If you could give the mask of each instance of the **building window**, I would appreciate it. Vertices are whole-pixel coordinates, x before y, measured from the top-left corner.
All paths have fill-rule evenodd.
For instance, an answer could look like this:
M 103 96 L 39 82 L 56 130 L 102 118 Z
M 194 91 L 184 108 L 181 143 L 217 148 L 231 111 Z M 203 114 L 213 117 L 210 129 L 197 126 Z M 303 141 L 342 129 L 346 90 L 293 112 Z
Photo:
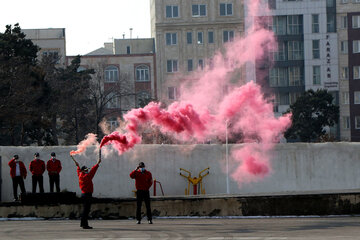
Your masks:
M 42 52 L 42 56 L 45 58 L 49 58 L 47 59 L 50 60 L 57 64 L 61 63 L 60 62 L 59 52 L 55 50 L 46 50 Z
M 272 51 L 270 52 L 270 56 L 273 61 L 284 61 L 286 60 L 285 43 L 283 42 L 278 42 L 278 46 L 276 50 L 277 51 Z
M 193 71 L 193 60 L 192 59 L 188 59 L 187 62 L 187 71 L 189 72 Z
M 360 129 L 360 116 L 355 116 L 355 129 Z
M 168 73 L 177 72 L 178 70 L 178 61 L 176 60 L 167 60 L 167 71 Z
M 178 94 L 177 89 L 176 87 L 168 87 L 168 99 L 171 100 L 176 100 L 178 98 Z
M 349 1 L 350 0 L 341 0 L 341 4 L 347 4 Z
M 179 15 L 178 6 L 176 5 L 167 5 L 166 8 L 166 18 L 175 18 L 179 17 Z
M 296 101 L 301 95 L 301 93 L 299 92 L 290 92 L 289 95 L 289 104 L 294 104 Z
M 198 32 L 197 35 L 197 44 L 203 44 L 203 32 Z
M 313 66 L 313 85 L 321 85 L 321 77 L 320 66 Z
M 268 8 L 272 10 L 275 9 L 276 9 L 276 0 L 268 0 Z
M 280 105 L 289 105 L 289 93 L 280 93 L 279 97 L 280 99 Z
M 272 18 L 272 23 L 269 27 L 271 31 L 272 30 L 276 35 L 286 35 L 286 16 L 276 16 Z
M 352 17 L 352 28 L 360 28 L 360 15 L 355 15 L 353 16 Z
M 130 46 L 127 46 L 127 54 L 130 54 L 131 52 L 131 50 Z
M 353 53 L 360 53 L 360 40 L 354 40 L 353 43 Z
M 312 17 L 312 33 L 319 33 L 319 14 L 313 14 Z
M 341 79 L 348 79 L 349 75 L 347 74 L 349 74 L 348 67 L 341 67 Z
M 105 69 L 105 82 L 114 82 L 118 81 L 118 68 L 114 66 L 110 66 Z
M 137 107 L 144 107 L 151 101 L 151 97 L 149 93 L 145 91 L 143 91 L 138 93 L 137 92 L 136 99 L 137 97 L 136 101 Z
M 192 44 L 192 32 L 187 32 L 186 37 L 187 35 L 187 44 Z
M 205 69 L 204 68 L 204 64 L 203 59 L 199 59 L 198 62 L 198 68 L 201 70 Z
M 299 67 L 289 67 L 288 70 L 289 82 L 289 86 L 301 86 L 302 84 L 302 77 L 301 68 Z
M 348 105 L 350 103 L 349 96 L 349 92 L 342 92 L 343 104 Z
M 214 69 L 214 62 L 212 58 L 209 58 L 207 62 L 207 65 L 210 70 Z
M 229 16 L 233 14 L 233 12 L 232 3 L 220 3 L 220 16 Z
M 353 79 L 360 79 L 360 66 L 354 66 L 353 69 Z
M 288 86 L 287 79 L 287 68 L 273 68 L 271 69 L 270 70 L 269 76 L 270 80 L 270 87 L 284 87 Z
M 343 128 L 346 129 L 350 129 L 350 117 L 348 116 L 343 116 Z
M 289 41 L 288 44 L 288 60 L 302 60 L 303 58 L 303 42 L 297 41 Z
M 347 27 L 347 16 L 341 16 L 340 19 L 340 28 L 342 29 L 346 29 Z
M 319 59 L 320 57 L 320 40 L 312 40 L 312 51 L 313 59 Z
M 120 108 L 120 97 L 115 93 L 110 93 L 107 95 L 107 99 L 106 108 L 112 109 L 115 108 Z
M 335 4 L 335 0 L 326 0 L 326 7 L 335 7 L 336 3 Z
M 302 34 L 303 32 L 303 20 L 302 15 L 289 15 L 291 16 L 287 16 L 287 24 L 288 22 L 287 29 L 287 33 L 290 35 L 295 35 Z
M 225 30 L 224 32 L 223 30 L 223 41 L 224 43 L 228 42 L 232 42 L 234 38 L 234 31 L 229 31 Z
M 176 45 L 177 43 L 177 33 L 166 33 L 166 45 Z
M 141 65 L 136 67 L 136 81 L 149 81 L 149 67 L 145 65 Z
M 208 34 L 208 43 L 210 44 L 214 43 L 214 32 L 213 31 L 209 31 Z
M 341 53 L 343 54 L 347 54 L 348 52 L 348 42 L 346 39 L 345 41 L 341 41 L 341 45 L 340 43 L 341 47 Z
M 192 5 L 192 16 L 195 17 L 206 16 L 206 5 L 204 4 L 195 4 L 197 5 Z
M 334 32 L 336 31 L 335 27 L 336 28 L 335 22 L 336 16 L 336 14 L 328 13 L 327 14 L 327 32 Z
M 360 104 L 360 91 L 354 91 L 354 104 Z
M 107 119 L 107 124 L 110 130 L 110 131 L 114 131 L 115 129 L 119 127 L 119 124 L 116 118 L 112 118 L 108 120 Z

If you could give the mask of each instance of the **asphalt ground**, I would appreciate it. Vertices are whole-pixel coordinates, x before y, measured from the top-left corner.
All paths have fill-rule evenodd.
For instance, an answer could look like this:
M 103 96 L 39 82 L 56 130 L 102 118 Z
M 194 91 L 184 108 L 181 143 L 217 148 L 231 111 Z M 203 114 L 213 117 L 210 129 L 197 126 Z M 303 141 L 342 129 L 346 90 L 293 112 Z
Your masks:
M 89 222 L 94 228 L 90 230 L 84 230 L 79 227 L 80 221 L 76 220 L 44 220 L 26 221 L 22 220 L 12 221 L 0 221 L 0 239 L 43 239 L 66 240 L 87 239 L 91 240 L 100 239 L 201 239 L 219 240 L 224 239 L 253 240 L 264 239 L 268 240 L 321 239 L 360 239 L 360 217 L 342 216 L 344 217 L 283 217 L 261 218 L 211 218 L 206 219 L 202 218 L 168 219 L 153 219 L 154 224 L 150 225 L 144 220 L 140 225 L 135 223 L 135 220 L 90 220 Z

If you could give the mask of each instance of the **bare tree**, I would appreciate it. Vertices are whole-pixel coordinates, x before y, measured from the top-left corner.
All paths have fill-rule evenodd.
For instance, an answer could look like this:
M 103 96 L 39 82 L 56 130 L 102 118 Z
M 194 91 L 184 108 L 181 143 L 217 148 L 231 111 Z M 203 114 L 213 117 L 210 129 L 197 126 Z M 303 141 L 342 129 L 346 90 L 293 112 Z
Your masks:
M 134 84 L 129 78 L 129 74 L 124 72 L 118 73 L 114 79 L 107 79 L 105 70 L 108 65 L 106 61 L 102 61 L 90 66 L 95 72 L 92 76 L 92 80 L 90 86 L 90 97 L 92 101 L 94 107 L 95 129 L 96 134 L 99 135 L 100 131 L 99 123 L 105 118 L 112 117 L 116 118 L 121 117 L 124 112 L 126 112 L 132 108 L 136 107 L 136 101 L 135 96 L 136 96 Z

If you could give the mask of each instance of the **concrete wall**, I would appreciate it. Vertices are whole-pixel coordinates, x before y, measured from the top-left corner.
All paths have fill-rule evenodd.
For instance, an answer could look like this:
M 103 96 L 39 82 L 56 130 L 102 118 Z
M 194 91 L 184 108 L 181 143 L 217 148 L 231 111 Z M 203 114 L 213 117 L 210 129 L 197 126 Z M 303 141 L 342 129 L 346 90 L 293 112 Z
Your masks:
M 211 196 L 201 197 L 197 196 L 193 197 L 158 197 L 152 198 L 151 203 L 153 217 L 178 216 L 284 216 L 329 215 L 360 214 L 360 193 L 333 193 L 331 194 L 310 194 L 288 195 L 262 196 L 221 196 L 217 197 Z M 71 204 L 40 204 L 36 205 L 16 203 L 4 203 L 0 204 L 0 218 L 28 217 L 49 218 L 68 218 L 72 219 L 79 218 L 82 212 L 82 205 L 77 201 Z M 94 199 L 91 209 L 90 215 L 94 218 L 111 219 L 122 219 L 135 218 L 136 208 L 136 202 L 135 198 L 119 199 Z M 142 215 L 145 216 L 145 206 L 142 207 Z
M 225 145 L 137 145 L 134 149 L 120 156 L 115 152 L 103 157 L 103 161 L 94 179 L 94 197 L 122 198 L 133 196 L 134 182 L 128 175 L 137 165 L 139 161 L 143 161 L 156 179 L 162 183 L 166 196 L 184 195 L 184 191 L 187 186 L 187 180 L 179 175 L 179 168 L 188 169 L 195 177 L 203 169 L 210 167 L 210 174 L 203 179 L 206 194 L 226 194 L 226 175 L 223 170 L 225 166 Z M 274 150 L 271 162 L 272 166 L 271 174 L 257 182 L 238 184 L 230 179 L 230 194 L 265 194 L 313 191 L 331 191 L 358 190 L 360 179 L 358 169 L 360 169 L 360 143 L 333 143 L 313 144 L 298 143 L 294 144 L 278 144 Z M 4 147 L 0 149 L 1 163 L 1 201 L 12 201 L 12 185 L 7 163 L 14 154 L 18 154 L 28 168 L 34 152 L 39 152 L 42 160 L 48 160 L 51 152 L 55 151 L 63 166 L 61 174 L 61 189 L 80 193 L 74 164 L 69 156 L 69 152 L 75 149 L 75 146 L 61 147 Z M 84 156 L 75 156 L 81 165 L 92 166 L 96 161 L 97 156 L 93 153 L 93 149 L 89 149 Z M 26 190 L 31 192 L 31 175 L 25 181 Z M 44 178 L 45 191 L 49 191 L 48 177 L 45 173 Z M 243 145 L 230 145 L 230 150 L 241 147 Z

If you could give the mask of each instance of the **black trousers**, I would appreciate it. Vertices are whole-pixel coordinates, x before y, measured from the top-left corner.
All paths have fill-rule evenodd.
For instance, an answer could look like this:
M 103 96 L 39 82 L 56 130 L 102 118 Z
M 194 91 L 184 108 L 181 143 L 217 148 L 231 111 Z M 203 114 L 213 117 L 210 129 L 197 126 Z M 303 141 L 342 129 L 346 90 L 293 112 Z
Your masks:
M 14 199 L 18 200 L 17 190 L 18 186 L 20 186 L 21 192 L 22 193 L 24 194 L 26 191 L 25 189 L 23 177 L 19 176 L 15 176 L 17 177 L 12 178 L 13 187 L 13 191 Z
M 56 187 L 56 192 L 59 193 L 60 191 L 60 178 L 59 174 L 55 174 L 53 175 L 49 175 L 49 179 L 50 191 L 51 193 L 55 192 L 53 191 L 54 189 L 54 183 Z
M 81 218 L 81 222 L 80 226 L 82 227 L 86 226 L 90 226 L 88 224 L 88 220 L 91 207 L 92 197 L 92 193 L 82 193 L 81 197 L 83 202 L 83 212 Z
M 141 221 L 141 211 L 142 201 L 146 202 L 145 203 L 147 214 L 147 218 L 148 220 L 152 220 L 152 216 L 150 204 L 150 194 L 148 190 L 137 190 L 137 202 L 136 219 L 139 221 Z
M 44 192 L 43 183 L 43 176 L 41 175 L 33 175 L 32 178 L 32 193 L 36 193 L 37 182 L 39 185 L 40 193 L 43 193 Z

